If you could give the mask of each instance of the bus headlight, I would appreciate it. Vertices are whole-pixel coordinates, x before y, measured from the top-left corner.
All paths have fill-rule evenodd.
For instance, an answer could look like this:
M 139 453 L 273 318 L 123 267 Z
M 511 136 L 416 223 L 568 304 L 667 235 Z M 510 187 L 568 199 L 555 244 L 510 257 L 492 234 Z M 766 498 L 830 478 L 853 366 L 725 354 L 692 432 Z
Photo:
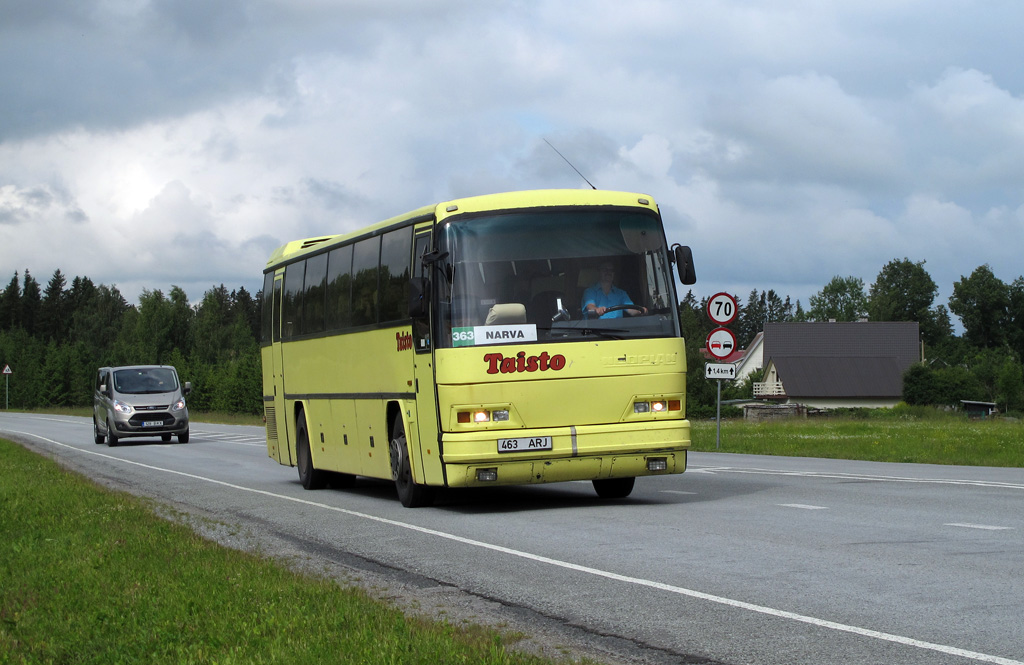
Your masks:
M 511 421 L 511 408 L 504 406 L 493 408 L 481 407 L 470 408 L 456 411 L 456 422 L 460 424 L 484 424 L 492 422 L 501 423 L 505 423 Z
M 634 401 L 633 406 L 633 412 L 636 414 L 649 414 L 647 413 L 657 414 L 682 410 L 682 401 L 678 399 L 654 398 L 649 400 Z

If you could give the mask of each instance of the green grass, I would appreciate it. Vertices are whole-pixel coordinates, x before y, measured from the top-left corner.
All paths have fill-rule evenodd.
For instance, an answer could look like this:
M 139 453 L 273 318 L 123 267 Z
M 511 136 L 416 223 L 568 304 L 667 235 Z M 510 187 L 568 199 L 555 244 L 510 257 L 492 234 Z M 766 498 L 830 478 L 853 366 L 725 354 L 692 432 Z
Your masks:
M 738 420 L 722 421 L 720 452 L 934 464 L 1007 467 L 1024 467 L 1024 423 L 1007 419 L 969 420 L 962 416 L 947 414 L 928 409 L 899 408 L 868 413 L 857 412 L 839 416 L 784 420 L 757 424 Z M 716 451 L 716 424 L 714 420 L 691 422 L 692 451 Z
M 412 618 L 356 589 L 342 587 L 331 580 L 300 574 L 257 556 L 225 548 L 203 539 L 185 525 L 159 518 L 148 501 L 102 488 L 13 443 L 0 439 L 0 663 L 118 664 L 123 663 L 481 663 L 504 664 L 552 662 L 508 650 L 506 642 L 517 639 L 488 629 Z

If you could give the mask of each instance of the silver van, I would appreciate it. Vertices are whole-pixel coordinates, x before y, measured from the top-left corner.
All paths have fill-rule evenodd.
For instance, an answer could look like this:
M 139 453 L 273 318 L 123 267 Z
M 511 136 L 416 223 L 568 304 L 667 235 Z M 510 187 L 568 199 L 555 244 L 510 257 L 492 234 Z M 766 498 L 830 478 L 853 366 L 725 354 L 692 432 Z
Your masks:
M 105 367 L 98 370 L 95 384 L 93 421 L 95 442 L 100 445 L 106 440 L 109 446 L 116 446 L 120 438 L 129 437 L 158 436 L 166 442 L 176 435 L 179 443 L 187 443 L 189 439 L 189 417 L 184 397 L 191 392 L 191 383 L 187 382 L 182 387 L 174 366 L 139 365 L 141 366 Z

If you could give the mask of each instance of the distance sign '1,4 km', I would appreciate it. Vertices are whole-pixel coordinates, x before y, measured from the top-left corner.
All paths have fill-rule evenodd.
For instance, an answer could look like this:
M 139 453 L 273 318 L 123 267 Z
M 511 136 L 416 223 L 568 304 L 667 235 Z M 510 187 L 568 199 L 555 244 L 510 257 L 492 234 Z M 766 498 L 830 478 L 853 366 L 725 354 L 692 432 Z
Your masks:
M 729 293 L 721 292 L 712 296 L 707 302 L 707 313 L 712 322 L 720 326 L 726 326 L 732 322 L 737 316 L 738 312 L 736 300 Z

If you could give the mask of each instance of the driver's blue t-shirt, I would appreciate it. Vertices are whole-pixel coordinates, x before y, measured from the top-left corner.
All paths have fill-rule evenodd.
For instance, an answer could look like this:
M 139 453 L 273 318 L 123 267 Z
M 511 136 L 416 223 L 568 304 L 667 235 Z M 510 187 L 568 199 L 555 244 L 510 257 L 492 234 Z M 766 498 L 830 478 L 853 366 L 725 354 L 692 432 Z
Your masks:
M 613 285 L 606 295 L 599 282 L 584 291 L 582 303 L 582 308 L 586 317 L 588 315 L 587 310 L 588 305 L 593 304 L 597 307 L 603 307 L 607 308 L 622 305 L 632 305 L 634 304 L 625 291 L 614 286 Z M 626 310 L 619 310 L 611 312 L 607 312 L 599 318 L 603 319 L 622 318 Z

